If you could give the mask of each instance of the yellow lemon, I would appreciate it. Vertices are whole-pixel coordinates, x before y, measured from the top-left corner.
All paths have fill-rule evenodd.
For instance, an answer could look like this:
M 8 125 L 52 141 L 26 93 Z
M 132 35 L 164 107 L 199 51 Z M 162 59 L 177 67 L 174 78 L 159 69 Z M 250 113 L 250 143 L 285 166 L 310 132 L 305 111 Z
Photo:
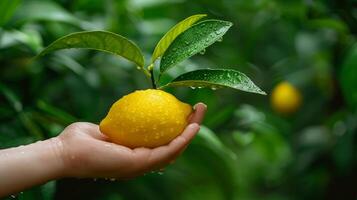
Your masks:
M 301 104 L 302 98 L 299 90 L 289 83 L 285 81 L 280 83 L 273 89 L 271 97 L 271 103 L 274 110 L 279 113 L 284 114 L 289 114 L 293 113 L 298 110 Z
M 101 132 L 108 136 L 115 143 L 132 148 L 141 147 L 147 147 L 152 148 L 167 144 L 182 132 L 188 123 L 188 118 L 192 111 L 191 106 L 178 100 L 177 98 L 172 95 L 161 90 L 151 89 L 139 90 L 125 96 L 120 99 L 113 104 L 105 118 L 101 121 L 100 126 Z

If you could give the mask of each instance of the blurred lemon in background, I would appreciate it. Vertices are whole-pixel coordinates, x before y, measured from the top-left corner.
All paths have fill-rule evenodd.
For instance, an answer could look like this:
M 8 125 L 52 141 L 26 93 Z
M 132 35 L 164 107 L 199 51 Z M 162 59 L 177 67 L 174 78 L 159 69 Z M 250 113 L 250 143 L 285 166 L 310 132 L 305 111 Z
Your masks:
M 301 104 L 302 98 L 300 91 L 291 84 L 285 81 L 280 83 L 273 89 L 271 97 L 271 104 L 274 110 L 279 113 L 284 114 L 290 114 L 296 112 L 299 108 Z
M 100 126 L 101 132 L 108 136 L 113 142 L 132 148 L 141 147 L 147 147 L 152 148 L 167 144 L 182 132 L 188 123 L 188 118 L 192 111 L 191 106 L 178 100 L 177 98 L 172 95 L 161 90 L 149 89 L 147 90 L 139 90 L 125 96 L 120 99 L 113 104 L 105 118 L 101 121 Z

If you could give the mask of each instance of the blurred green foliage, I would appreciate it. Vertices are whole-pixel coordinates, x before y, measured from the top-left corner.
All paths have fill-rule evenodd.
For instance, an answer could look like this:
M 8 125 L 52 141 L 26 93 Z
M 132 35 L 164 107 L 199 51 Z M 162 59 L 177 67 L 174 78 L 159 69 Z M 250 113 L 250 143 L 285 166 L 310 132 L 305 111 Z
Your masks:
M 157 42 L 175 23 L 193 14 L 206 13 L 212 18 L 232 21 L 234 25 L 221 42 L 208 49 L 204 56 L 197 55 L 168 72 L 172 79 L 178 74 L 200 68 L 228 67 L 242 71 L 268 93 L 280 81 L 287 80 L 299 88 L 304 98 L 303 104 L 298 112 L 290 116 L 282 116 L 273 112 L 269 103 L 269 97 L 234 91 L 227 89 L 215 91 L 208 89 L 169 89 L 180 99 L 193 104 L 199 101 L 205 102 L 209 109 L 201 132 L 178 161 L 163 172 L 150 174 L 130 181 L 88 180 L 64 179 L 33 188 L 16 195 L 18 199 L 202 199 L 357 199 L 357 169 L 357 99 L 357 61 L 356 46 L 357 20 L 357 2 L 353 0 L 308 0 L 304 1 L 258 0 L 249 1 L 239 0 L 199 0 L 195 1 L 181 0 L 168 1 L 160 0 L 78 0 L 74 1 L 66 0 L 49 1 L 43 0 L 1 0 L 0 8 L 0 149 L 29 143 L 58 135 L 65 126 L 75 121 L 99 122 L 113 102 L 120 97 L 137 89 L 147 88 L 150 84 L 144 79 L 142 74 L 127 61 L 107 54 L 84 50 L 67 50 L 47 56 L 35 62 L 31 62 L 32 57 L 57 38 L 72 32 L 86 30 L 108 30 L 124 35 L 142 46 L 148 60 Z

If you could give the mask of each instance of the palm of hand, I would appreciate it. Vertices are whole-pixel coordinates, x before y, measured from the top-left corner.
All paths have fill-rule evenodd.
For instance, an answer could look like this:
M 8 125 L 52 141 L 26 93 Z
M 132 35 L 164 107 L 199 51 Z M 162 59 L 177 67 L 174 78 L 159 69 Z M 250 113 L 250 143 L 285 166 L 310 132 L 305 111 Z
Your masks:
M 186 147 L 190 141 L 199 130 L 199 124 L 202 120 L 207 107 L 200 103 L 196 105 L 195 112 L 191 115 L 189 124 L 180 136 L 179 136 L 167 145 L 152 149 L 146 148 L 141 148 L 131 149 L 124 146 L 118 145 L 110 142 L 108 138 L 99 131 L 98 125 L 84 122 L 75 123 L 67 127 L 59 137 L 61 142 L 60 149 L 62 153 L 62 159 L 65 165 L 69 166 L 66 172 L 66 176 L 85 177 L 111 177 L 125 179 L 141 175 L 146 172 L 162 168 L 175 160 Z

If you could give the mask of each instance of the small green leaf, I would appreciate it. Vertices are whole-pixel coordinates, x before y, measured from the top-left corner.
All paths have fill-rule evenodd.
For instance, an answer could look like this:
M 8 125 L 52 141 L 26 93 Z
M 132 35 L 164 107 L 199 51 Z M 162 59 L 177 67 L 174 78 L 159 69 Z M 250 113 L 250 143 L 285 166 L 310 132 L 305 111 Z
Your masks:
M 167 49 L 162 57 L 160 65 L 160 72 L 162 73 L 171 67 L 180 62 L 196 54 L 205 50 L 205 48 L 209 46 L 218 40 L 220 40 L 222 37 L 232 25 L 231 22 L 216 20 L 206 20 L 194 25 L 178 36 Z
M 193 71 L 183 74 L 176 78 L 171 82 L 159 88 L 164 88 L 170 86 L 188 86 L 194 88 L 199 87 L 197 88 L 204 87 L 209 87 L 214 90 L 220 88 L 226 87 L 244 91 L 254 93 L 266 95 L 267 94 L 258 87 L 244 74 L 240 72 L 234 70 L 228 69 L 202 69 Z
M 121 56 L 133 62 L 139 66 L 139 67 L 143 68 L 144 64 L 144 59 L 143 55 L 141 51 L 136 44 L 124 37 L 117 34 L 111 32 L 101 31 L 84 31 L 70 34 L 59 39 L 55 41 L 42 51 L 38 56 L 42 56 L 46 54 L 57 50 L 74 48 L 78 48 L 91 49 L 111 53 L 116 55 Z
M 171 43 L 175 40 L 175 38 L 183 32 L 190 28 L 192 24 L 193 24 L 202 18 L 208 15 L 204 14 L 198 14 L 189 17 L 185 19 L 178 23 L 167 32 L 160 40 L 156 46 L 152 56 L 151 62 L 153 63 L 158 57 L 162 56 Z

